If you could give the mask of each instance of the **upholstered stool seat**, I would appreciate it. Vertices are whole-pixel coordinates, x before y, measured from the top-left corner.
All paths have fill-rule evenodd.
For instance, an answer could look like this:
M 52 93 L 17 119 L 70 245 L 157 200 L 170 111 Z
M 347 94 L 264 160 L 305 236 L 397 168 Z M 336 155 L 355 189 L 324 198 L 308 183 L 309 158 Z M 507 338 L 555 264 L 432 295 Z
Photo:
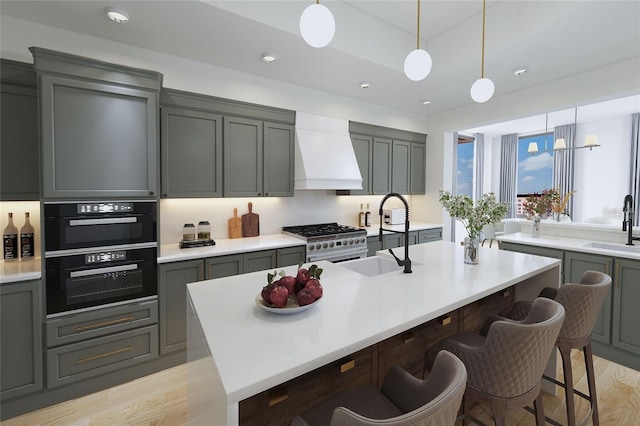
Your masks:
M 544 378 L 564 388 L 567 414 L 567 425 L 572 426 L 576 425 L 575 406 L 573 395 L 576 394 L 590 402 L 593 426 L 599 425 L 599 419 L 591 343 L 591 332 L 611 286 L 611 277 L 605 273 L 594 271 L 588 271 L 583 274 L 579 283 L 569 283 L 562 285 L 559 289 L 553 288 L 546 288 L 541 291 L 540 296 L 552 299 L 560 303 L 565 308 L 566 318 L 557 338 L 555 345 L 559 350 L 563 364 L 564 383 L 546 376 Z M 571 356 L 571 349 L 581 349 L 584 354 L 589 396 L 574 389 Z M 527 302 L 516 302 L 512 307 L 499 314 L 504 317 L 515 320 L 525 317 L 531 308 L 531 304 Z M 552 419 L 546 419 L 553 423 Z
M 478 421 L 468 414 L 469 402 L 476 401 L 490 405 L 496 425 L 504 425 L 507 411 L 528 406 L 533 403 L 536 409 L 536 425 L 544 425 L 544 413 L 540 391 L 542 375 L 565 317 L 563 306 L 549 299 L 539 298 L 533 302 L 526 318 L 520 321 L 516 321 L 496 317 L 490 318 L 479 333 L 463 332 L 447 338 L 426 353 L 425 366 L 429 366 L 430 362 L 439 351 L 444 350 L 451 352 L 460 358 L 467 368 L 468 375 L 467 386 L 463 403 L 463 413 L 465 420 L 470 419 Z
M 425 380 L 418 379 L 407 372 L 396 366 L 391 367 L 380 390 L 372 385 L 362 386 L 341 392 L 325 400 L 293 419 L 291 424 L 295 426 L 337 426 L 348 425 L 352 426 L 383 425 L 403 426 L 416 425 L 427 426 L 454 425 L 465 388 L 467 374 L 463 363 L 457 357 L 443 350 L 436 358 L 432 374 Z

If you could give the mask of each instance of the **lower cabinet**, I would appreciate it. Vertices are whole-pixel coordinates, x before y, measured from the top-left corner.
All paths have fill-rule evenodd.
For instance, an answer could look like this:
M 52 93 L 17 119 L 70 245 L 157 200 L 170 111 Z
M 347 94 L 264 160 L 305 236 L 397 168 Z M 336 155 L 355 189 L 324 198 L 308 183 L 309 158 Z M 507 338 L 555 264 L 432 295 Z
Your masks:
M 564 251 L 560 249 L 556 249 L 536 246 L 532 246 L 521 244 L 506 242 L 502 241 L 500 247 L 503 250 L 512 251 L 529 254 L 559 259 L 563 262 L 564 255 Z M 564 264 L 561 267 L 561 282 L 565 282 L 564 275 Z
M 46 321 L 47 345 L 46 357 L 47 375 L 47 387 L 52 388 L 94 377 L 154 359 L 159 356 L 158 332 L 158 308 L 156 299 L 88 311 L 55 318 Z
M 276 250 L 267 250 L 265 251 L 253 252 L 244 254 L 243 267 L 243 273 L 247 273 L 260 271 L 265 270 L 272 269 L 276 267 Z
M 279 267 L 284 267 L 288 266 L 297 265 L 306 261 L 306 246 L 296 246 L 294 247 L 290 247 L 277 249 L 276 257 L 277 256 L 276 262 Z
M 640 355 L 640 326 L 640 311 L 638 308 L 638 301 L 640 301 L 640 261 L 625 259 L 615 259 L 615 270 L 613 280 L 613 319 L 612 323 L 613 329 L 611 343 L 614 347 L 639 355 Z
M 213 279 L 242 274 L 244 267 L 244 259 L 242 254 L 235 255 L 227 255 L 205 259 L 206 269 L 205 279 Z
M 5 400 L 43 390 L 42 334 L 41 327 L 42 318 L 41 285 L 41 280 L 34 280 L 0 285 L 0 325 L 2 340 L 0 347 L 0 400 Z
M 375 256 L 376 252 L 382 250 L 399 247 L 404 245 L 404 234 L 384 234 L 381 242 L 378 236 L 370 236 L 367 238 L 368 252 L 368 256 Z M 442 228 L 434 228 L 432 229 L 428 229 L 413 231 L 409 231 L 409 244 L 411 245 L 425 243 L 442 239 Z
M 160 315 L 160 353 L 163 354 L 186 349 L 186 287 L 188 283 L 204 280 L 204 265 L 201 259 L 185 261 L 158 265 L 159 276 L 158 287 L 158 296 Z

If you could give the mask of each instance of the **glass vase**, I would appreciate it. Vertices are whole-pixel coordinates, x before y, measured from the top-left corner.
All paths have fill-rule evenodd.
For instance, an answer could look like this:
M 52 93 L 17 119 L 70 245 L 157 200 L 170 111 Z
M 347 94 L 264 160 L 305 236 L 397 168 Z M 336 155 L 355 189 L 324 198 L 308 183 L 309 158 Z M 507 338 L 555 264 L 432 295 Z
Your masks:
M 540 237 L 540 228 L 541 216 L 537 215 L 531 218 L 531 236 L 532 238 L 536 238 Z
M 478 264 L 479 262 L 478 258 L 479 252 L 479 238 L 475 238 L 465 237 L 464 242 L 464 263 L 469 264 Z

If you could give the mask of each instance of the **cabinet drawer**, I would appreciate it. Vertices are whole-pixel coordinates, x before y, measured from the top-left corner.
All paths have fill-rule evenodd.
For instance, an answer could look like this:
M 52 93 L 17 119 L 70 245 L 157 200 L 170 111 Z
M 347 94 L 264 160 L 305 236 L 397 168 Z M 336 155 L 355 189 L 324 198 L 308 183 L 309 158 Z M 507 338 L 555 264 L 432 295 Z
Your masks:
M 423 377 L 424 356 L 427 350 L 440 341 L 458 332 L 459 328 L 459 309 L 437 319 L 404 332 L 378 343 L 378 383 L 381 385 L 390 367 L 396 365 L 419 378 Z
M 79 341 L 124 331 L 157 323 L 158 319 L 158 309 L 157 300 L 140 302 L 84 312 L 67 316 L 46 320 L 46 329 L 47 347 L 54 347 Z
M 442 228 L 436 228 L 438 229 L 420 230 L 418 233 L 418 239 L 417 243 L 419 244 L 438 240 L 442 240 Z
M 485 321 L 489 315 L 498 313 L 505 308 L 513 304 L 515 296 L 513 286 L 486 297 L 466 306 L 462 310 L 462 331 L 476 332 L 480 330 Z
M 47 350 L 46 354 L 47 370 L 47 386 L 51 388 L 82 380 L 150 360 L 158 356 L 158 327 L 156 325 L 133 330 Z
M 312 407 L 320 401 L 335 393 L 357 385 L 374 383 L 375 345 L 338 361 L 331 363 L 276 387 L 239 402 L 240 425 L 288 425 L 293 417 Z

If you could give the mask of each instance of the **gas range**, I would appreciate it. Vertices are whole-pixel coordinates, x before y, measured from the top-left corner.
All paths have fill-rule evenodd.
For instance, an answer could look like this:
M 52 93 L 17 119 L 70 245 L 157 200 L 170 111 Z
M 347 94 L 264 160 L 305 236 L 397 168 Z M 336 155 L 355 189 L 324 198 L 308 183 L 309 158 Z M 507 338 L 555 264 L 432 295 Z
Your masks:
M 318 224 L 297 226 L 283 227 L 283 233 L 305 240 L 307 244 L 306 250 L 307 254 L 307 262 L 311 262 L 325 260 L 337 262 L 365 257 L 367 256 L 367 234 L 366 230 L 354 227 L 342 225 L 335 223 L 327 223 L 323 224 Z

